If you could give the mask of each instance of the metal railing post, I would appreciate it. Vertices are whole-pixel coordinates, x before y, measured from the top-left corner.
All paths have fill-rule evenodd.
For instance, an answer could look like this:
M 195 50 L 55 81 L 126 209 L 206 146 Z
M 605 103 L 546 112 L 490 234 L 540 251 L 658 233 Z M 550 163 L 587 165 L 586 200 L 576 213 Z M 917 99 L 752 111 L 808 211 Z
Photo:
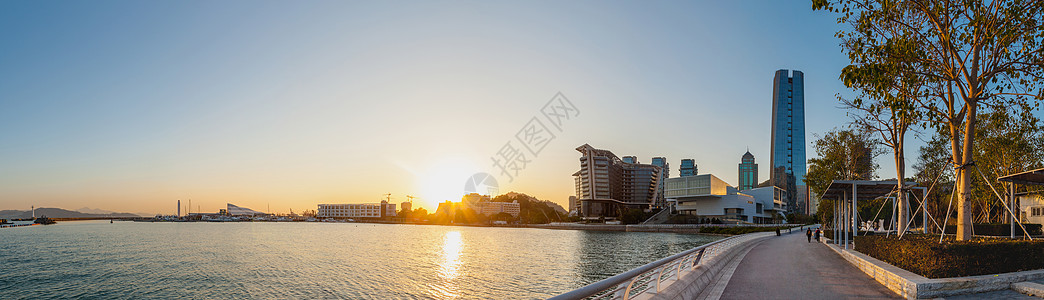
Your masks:
M 656 284 L 656 291 L 658 294 L 661 290 L 661 283 L 663 270 L 667 267 L 666 266 L 659 268 Z
M 633 285 L 638 279 L 640 275 L 639 276 L 635 276 L 630 282 L 624 291 L 624 294 L 623 299 L 626 300 L 631 298 L 629 297 L 631 289 Z

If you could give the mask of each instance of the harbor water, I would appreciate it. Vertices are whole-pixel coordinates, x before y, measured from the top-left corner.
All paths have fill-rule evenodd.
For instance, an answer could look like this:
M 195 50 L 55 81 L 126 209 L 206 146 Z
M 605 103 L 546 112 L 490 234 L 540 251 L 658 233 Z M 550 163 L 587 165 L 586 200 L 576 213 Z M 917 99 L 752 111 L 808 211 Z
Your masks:
M 343 223 L 156 223 L 114 222 L 104 221 L 63 222 L 53 225 L 0 229 L 0 299 L 65 298 L 295 299 L 541 299 L 556 295 L 712 241 L 720 237 L 669 233 L 612 232 L 544 229 Z

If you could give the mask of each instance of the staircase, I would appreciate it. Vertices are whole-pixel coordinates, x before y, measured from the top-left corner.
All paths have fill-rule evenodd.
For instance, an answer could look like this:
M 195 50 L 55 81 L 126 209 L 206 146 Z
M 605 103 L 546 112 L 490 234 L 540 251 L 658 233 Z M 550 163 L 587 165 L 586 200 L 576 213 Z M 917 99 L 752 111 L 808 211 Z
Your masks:
M 657 224 L 662 224 L 669 220 L 670 215 L 670 209 L 663 209 L 640 224 L 644 225 Z

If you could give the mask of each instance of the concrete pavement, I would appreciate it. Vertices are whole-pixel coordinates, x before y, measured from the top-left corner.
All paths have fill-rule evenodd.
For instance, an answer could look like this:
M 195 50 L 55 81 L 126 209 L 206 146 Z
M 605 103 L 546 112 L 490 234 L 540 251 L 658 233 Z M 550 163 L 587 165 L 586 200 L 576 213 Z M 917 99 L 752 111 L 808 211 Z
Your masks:
M 804 233 L 795 233 L 765 239 L 751 249 L 737 265 L 722 293 L 719 286 L 720 299 L 748 300 L 753 299 L 902 299 L 850 264 L 834 252 L 814 241 L 808 243 Z M 716 293 L 701 296 L 710 299 L 718 299 Z M 724 276 L 719 284 L 724 284 Z

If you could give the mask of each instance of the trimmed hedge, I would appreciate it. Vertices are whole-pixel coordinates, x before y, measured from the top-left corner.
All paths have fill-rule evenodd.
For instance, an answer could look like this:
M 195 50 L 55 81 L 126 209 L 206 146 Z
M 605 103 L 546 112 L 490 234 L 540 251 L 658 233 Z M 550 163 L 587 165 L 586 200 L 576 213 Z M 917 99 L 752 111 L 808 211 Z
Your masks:
M 1011 236 L 1011 231 L 1010 224 L 974 224 L 973 231 L 975 235 L 996 236 Z M 1024 223 L 1023 225 L 1030 234 L 1034 236 L 1042 234 L 1042 224 L 1032 224 Z M 945 228 L 947 234 L 956 234 L 956 225 L 947 225 Z M 1023 230 L 1016 224 L 1016 230 L 1017 236 L 1023 235 Z
M 894 235 L 886 237 L 882 235 L 872 236 L 860 236 L 855 238 L 855 250 L 917 274 L 930 278 L 942 278 L 1004 273 L 1029 270 L 1044 269 L 1044 241 L 1015 240 L 996 238 L 976 238 L 971 241 L 955 241 L 952 236 L 947 236 L 941 245 L 938 236 L 918 234 L 906 234 L 901 241 Z
M 736 235 L 757 232 L 775 231 L 777 229 L 783 231 L 789 228 L 795 228 L 798 226 L 789 226 L 767 227 L 741 226 L 736 226 L 732 227 L 704 227 L 700 228 L 700 233 L 723 234 Z
M 824 230 L 820 229 L 823 236 L 829 239 L 834 239 L 834 232 L 832 229 L 828 229 Z M 873 235 L 876 233 L 872 231 L 866 232 L 868 231 L 859 231 L 859 235 Z M 853 236 L 851 232 L 848 233 L 849 239 Z

